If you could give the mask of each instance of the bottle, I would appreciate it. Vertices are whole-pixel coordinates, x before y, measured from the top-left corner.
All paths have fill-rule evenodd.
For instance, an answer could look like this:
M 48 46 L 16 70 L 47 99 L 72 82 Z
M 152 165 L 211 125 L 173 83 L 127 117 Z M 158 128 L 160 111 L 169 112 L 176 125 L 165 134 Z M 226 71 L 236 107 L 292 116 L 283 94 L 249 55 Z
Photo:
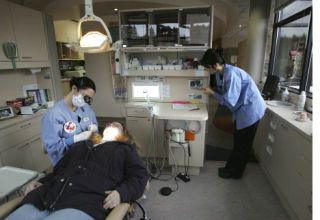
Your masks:
M 301 93 L 298 98 L 297 106 L 297 110 L 299 111 L 303 111 L 304 109 L 305 104 L 306 100 L 306 95 L 305 91 L 301 91 Z
M 287 102 L 289 99 L 289 95 L 288 88 L 284 88 L 286 89 L 282 92 L 281 100 L 284 102 Z
M 193 61 L 193 68 L 196 69 L 198 68 L 198 58 L 194 58 Z

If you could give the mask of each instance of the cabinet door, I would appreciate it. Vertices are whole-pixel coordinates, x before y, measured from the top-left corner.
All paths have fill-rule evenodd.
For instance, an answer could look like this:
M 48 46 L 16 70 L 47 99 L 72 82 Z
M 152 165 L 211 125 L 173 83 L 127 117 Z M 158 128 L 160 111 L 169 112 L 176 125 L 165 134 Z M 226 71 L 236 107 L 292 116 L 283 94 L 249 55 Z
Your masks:
M 28 142 L 24 142 L 19 145 L 12 147 L 6 151 L 2 152 L 1 155 L 2 164 L 5 166 L 11 166 L 33 170 L 34 169 L 32 156 L 31 152 L 30 145 Z
M 14 32 L 13 30 L 13 26 L 11 18 L 10 10 L 9 9 L 9 5 L 7 1 L 0 0 L 0 28 L 1 32 L 0 37 L 0 44 L 2 48 L 3 43 L 10 42 L 15 42 Z M 1 47 L 0 52 L 0 61 L 10 61 L 5 55 Z
M 211 8 L 194 8 L 184 9 L 180 10 L 180 21 L 179 30 L 180 40 L 180 44 L 184 46 L 210 46 L 211 32 Z
M 147 45 L 149 44 L 148 27 L 148 13 L 143 11 L 138 11 L 140 12 L 125 12 L 121 13 L 121 39 L 123 40 L 123 44 L 128 46 L 129 47 L 138 46 L 142 47 Z
M 12 16 L 16 39 L 18 47 L 19 61 L 48 61 L 48 54 L 47 50 L 45 33 L 43 21 L 43 17 L 41 12 L 28 8 L 16 4 L 10 3 L 11 12 Z
M 146 157 L 150 143 L 151 131 L 151 121 L 147 118 L 127 117 L 126 120 L 126 124 L 127 128 L 130 133 L 135 139 L 137 143 L 138 144 L 139 144 L 141 148 L 139 154 L 142 157 Z
M 254 139 L 253 146 L 254 150 L 255 150 L 262 165 L 269 173 L 270 175 L 272 174 L 273 160 L 273 148 L 274 148 L 271 138 L 272 140 L 272 130 L 270 127 L 270 113 L 266 112 L 264 117 L 263 118 L 260 122 Z
M 41 135 L 36 135 L 38 136 L 33 137 L 30 141 L 31 152 L 33 160 L 34 167 L 36 171 L 41 172 L 42 172 L 47 169 L 51 166 L 51 162 L 50 159 L 46 153 L 45 155 L 45 153 L 41 138 Z

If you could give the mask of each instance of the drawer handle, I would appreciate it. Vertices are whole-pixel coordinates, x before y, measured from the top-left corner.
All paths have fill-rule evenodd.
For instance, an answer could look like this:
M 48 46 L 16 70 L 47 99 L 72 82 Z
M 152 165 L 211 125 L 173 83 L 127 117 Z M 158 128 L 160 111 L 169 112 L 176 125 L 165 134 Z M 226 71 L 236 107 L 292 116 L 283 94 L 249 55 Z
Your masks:
M 268 156 L 272 156 L 272 150 L 271 146 L 267 145 L 266 148 L 266 152 L 270 155 Z
M 27 144 L 29 143 L 25 144 L 19 147 L 18 148 L 19 151 L 23 151 L 29 144 Z
M 275 141 L 274 135 L 270 133 L 268 133 L 268 140 L 272 143 L 276 142 Z
M 288 130 L 288 126 L 287 126 L 283 124 L 281 124 L 281 127 L 286 130 Z
M 31 124 L 32 123 L 28 123 L 24 125 L 19 126 L 21 127 L 19 128 L 24 128 L 30 126 Z
M 30 56 L 23 56 L 22 59 L 32 59 L 32 57 Z
M 138 122 L 138 120 L 128 120 L 129 124 L 131 122 Z
M 276 130 L 277 126 L 275 122 L 271 121 L 270 122 L 270 127 L 274 130 Z
M 41 139 L 40 137 L 39 137 L 35 139 L 31 141 L 29 142 L 32 143 L 33 143 Z

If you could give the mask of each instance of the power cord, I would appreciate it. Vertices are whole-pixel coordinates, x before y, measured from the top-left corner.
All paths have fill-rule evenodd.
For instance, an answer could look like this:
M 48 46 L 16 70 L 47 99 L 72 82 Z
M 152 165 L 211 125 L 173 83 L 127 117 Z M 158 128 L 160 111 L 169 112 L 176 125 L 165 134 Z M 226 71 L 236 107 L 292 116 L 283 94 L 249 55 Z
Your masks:
M 148 218 L 144 209 L 140 203 L 136 201 L 133 202 L 136 203 L 138 205 L 142 212 L 142 216 L 143 214 L 142 218 L 139 219 L 141 220 L 151 220 L 151 218 Z

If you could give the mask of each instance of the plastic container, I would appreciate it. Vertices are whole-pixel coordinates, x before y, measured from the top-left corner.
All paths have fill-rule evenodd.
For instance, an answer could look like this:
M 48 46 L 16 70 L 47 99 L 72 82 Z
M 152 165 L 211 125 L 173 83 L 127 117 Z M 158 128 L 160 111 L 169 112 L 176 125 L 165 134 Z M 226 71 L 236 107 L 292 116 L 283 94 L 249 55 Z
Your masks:
M 196 69 L 198 68 L 198 63 L 199 65 L 198 58 L 194 58 L 193 63 L 193 68 Z
M 298 98 L 297 106 L 297 110 L 299 111 L 303 111 L 304 109 L 305 104 L 306 100 L 306 95 L 305 91 L 301 91 L 301 93 Z
M 284 103 L 285 102 L 289 101 L 289 93 L 287 88 L 284 88 L 286 89 L 282 92 L 281 99 Z

